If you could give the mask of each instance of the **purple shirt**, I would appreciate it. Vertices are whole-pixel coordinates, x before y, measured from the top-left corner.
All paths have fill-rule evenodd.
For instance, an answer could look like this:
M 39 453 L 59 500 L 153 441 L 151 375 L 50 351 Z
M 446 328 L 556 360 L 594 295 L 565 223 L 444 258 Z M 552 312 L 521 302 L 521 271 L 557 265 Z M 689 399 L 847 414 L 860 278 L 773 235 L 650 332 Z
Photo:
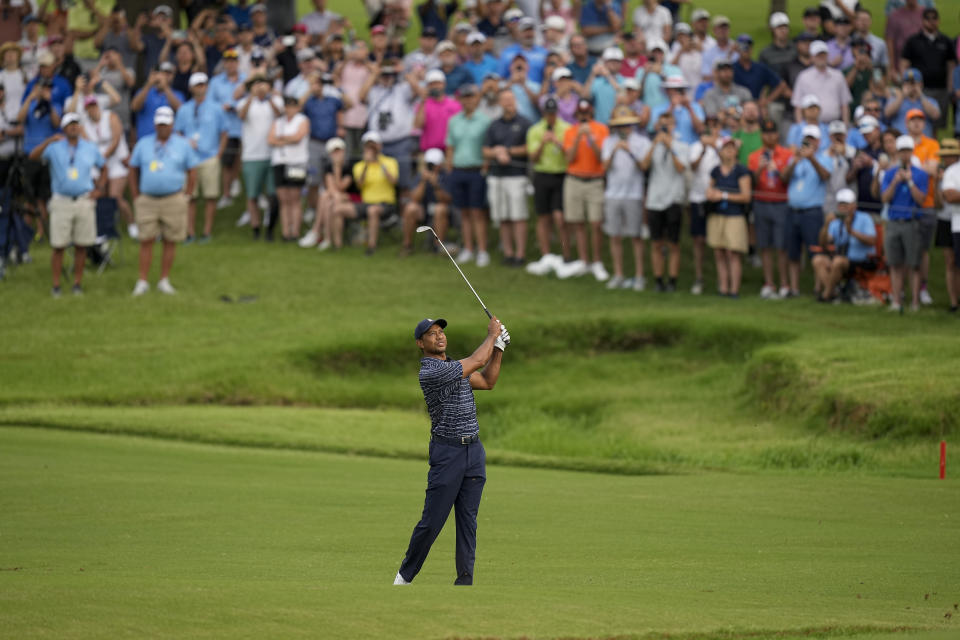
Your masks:
M 420 148 L 422 152 L 432 148 L 445 149 L 445 145 L 448 121 L 452 116 L 461 111 L 461 106 L 458 101 L 448 96 L 445 96 L 438 100 L 427 98 L 424 102 L 424 119 L 420 141 Z
M 829 122 L 842 119 L 843 112 L 842 107 L 849 104 L 853 99 L 843 73 L 836 69 L 827 66 L 822 73 L 814 65 L 799 73 L 795 82 L 791 104 L 796 108 L 800 108 L 803 97 L 809 94 L 817 95 L 821 104 L 820 122 Z
M 837 42 L 836 37 L 827 41 L 828 60 L 828 64 L 834 67 L 842 70 L 847 69 L 852 66 L 855 62 L 850 39 L 848 39 L 846 45 L 842 46 Z M 834 60 L 838 57 L 841 57 L 840 64 L 834 64 Z
M 548 97 L 553 97 L 557 102 L 557 113 L 558 117 L 568 123 L 572 124 L 576 123 L 575 113 L 579 101 L 579 97 L 575 92 L 571 91 L 566 98 L 561 98 L 555 94 L 545 95 L 540 98 L 539 103 L 541 111 Z

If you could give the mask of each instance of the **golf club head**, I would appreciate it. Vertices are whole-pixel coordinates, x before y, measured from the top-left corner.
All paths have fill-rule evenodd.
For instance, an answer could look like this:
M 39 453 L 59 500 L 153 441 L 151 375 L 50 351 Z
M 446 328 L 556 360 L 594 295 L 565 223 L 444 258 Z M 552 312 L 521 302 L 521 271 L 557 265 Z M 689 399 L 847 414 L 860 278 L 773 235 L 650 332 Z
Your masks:
M 427 231 L 432 231 L 432 227 L 425 225 L 417 227 L 416 231 L 417 233 L 421 233 Z

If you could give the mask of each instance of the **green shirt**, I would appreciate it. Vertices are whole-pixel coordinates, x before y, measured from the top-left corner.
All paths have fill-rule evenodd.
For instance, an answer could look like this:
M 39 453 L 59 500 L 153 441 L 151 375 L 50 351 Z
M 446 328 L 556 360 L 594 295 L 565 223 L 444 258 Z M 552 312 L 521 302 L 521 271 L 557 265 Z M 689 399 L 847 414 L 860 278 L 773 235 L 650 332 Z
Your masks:
M 541 173 L 562 174 L 566 172 L 567 164 L 564 151 L 554 144 L 548 144 L 544 148 L 539 161 L 534 164 L 534 171 Z M 528 153 L 531 157 L 539 147 L 547 129 L 547 123 L 545 119 L 541 119 L 527 131 L 527 145 Z M 554 133 L 561 145 L 567 130 L 571 125 L 558 117 L 554 125 Z
M 462 111 L 453 116 L 449 121 L 447 127 L 446 146 L 453 149 L 452 163 L 454 168 L 479 168 L 484 164 L 482 150 L 485 135 L 491 121 L 488 117 L 476 110 L 468 117 Z
M 78 0 L 74 7 L 69 9 L 67 20 L 68 29 L 75 29 L 84 31 L 98 27 L 95 15 Z M 82 40 L 75 40 L 73 51 L 74 55 L 77 60 L 83 59 L 96 60 L 100 57 L 100 53 L 94 45 L 94 38 L 90 37 Z M 95 0 L 94 4 L 104 15 L 109 16 L 116 2 L 115 0 Z M 132 19 L 131 24 L 130 29 L 132 29 Z
M 740 141 L 740 146 L 738 156 L 738 163 L 744 166 L 748 164 L 749 155 L 754 151 L 761 148 L 763 146 L 761 130 L 759 128 L 754 132 L 749 132 L 739 131 L 732 133 L 731 137 Z

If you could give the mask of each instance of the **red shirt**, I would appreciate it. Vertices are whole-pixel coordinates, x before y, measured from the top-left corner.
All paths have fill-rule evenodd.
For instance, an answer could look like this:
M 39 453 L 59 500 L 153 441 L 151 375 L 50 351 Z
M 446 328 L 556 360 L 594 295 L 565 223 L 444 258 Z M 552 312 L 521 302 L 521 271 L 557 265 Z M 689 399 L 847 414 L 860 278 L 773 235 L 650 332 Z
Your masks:
M 788 186 L 783 180 L 781 176 L 793 156 L 792 152 L 787 148 L 777 145 L 772 152 L 771 160 L 779 173 L 773 174 L 765 170 L 755 182 L 754 199 L 759 202 L 778 203 L 787 202 Z M 763 147 L 748 155 L 748 169 L 755 175 L 762 155 L 770 151 Z
M 620 74 L 625 78 L 634 78 L 638 70 L 644 67 L 647 61 L 646 56 L 640 56 L 634 59 L 625 58 L 621 63 Z

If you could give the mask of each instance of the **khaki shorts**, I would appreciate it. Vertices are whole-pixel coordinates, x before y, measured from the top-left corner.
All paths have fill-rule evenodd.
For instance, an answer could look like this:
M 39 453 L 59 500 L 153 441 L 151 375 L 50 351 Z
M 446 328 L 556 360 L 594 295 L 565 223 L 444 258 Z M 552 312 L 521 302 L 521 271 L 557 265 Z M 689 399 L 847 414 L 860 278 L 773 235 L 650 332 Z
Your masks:
M 204 198 L 209 199 L 215 199 L 220 197 L 221 185 L 221 168 L 220 159 L 216 155 L 196 166 L 197 176 L 197 181 L 191 197 L 198 198 L 201 192 Z
M 527 190 L 528 180 L 526 176 L 513 176 L 507 177 L 487 176 L 487 196 L 492 222 L 509 222 L 526 221 L 529 215 L 528 211 Z
M 141 194 L 134 202 L 135 218 L 139 228 L 139 236 L 142 241 L 155 239 L 159 233 L 164 240 L 170 242 L 181 242 L 185 240 L 187 235 L 187 207 L 188 199 L 184 193 L 179 192 L 167 196 L 157 197 Z
M 566 223 L 601 222 L 604 217 L 604 182 L 603 178 L 591 179 L 584 179 L 569 175 L 564 179 L 563 191 L 564 219 Z
M 50 230 L 50 243 L 52 248 L 59 249 L 68 247 L 72 244 L 79 247 L 90 247 L 96 243 L 96 202 L 85 195 L 79 197 L 75 200 L 69 197 L 54 194 L 49 202 Z
M 729 216 L 714 214 L 708 217 L 707 224 L 707 243 L 709 247 L 716 249 L 724 249 L 741 253 L 748 253 L 748 231 L 746 217 L 741 215 Z

